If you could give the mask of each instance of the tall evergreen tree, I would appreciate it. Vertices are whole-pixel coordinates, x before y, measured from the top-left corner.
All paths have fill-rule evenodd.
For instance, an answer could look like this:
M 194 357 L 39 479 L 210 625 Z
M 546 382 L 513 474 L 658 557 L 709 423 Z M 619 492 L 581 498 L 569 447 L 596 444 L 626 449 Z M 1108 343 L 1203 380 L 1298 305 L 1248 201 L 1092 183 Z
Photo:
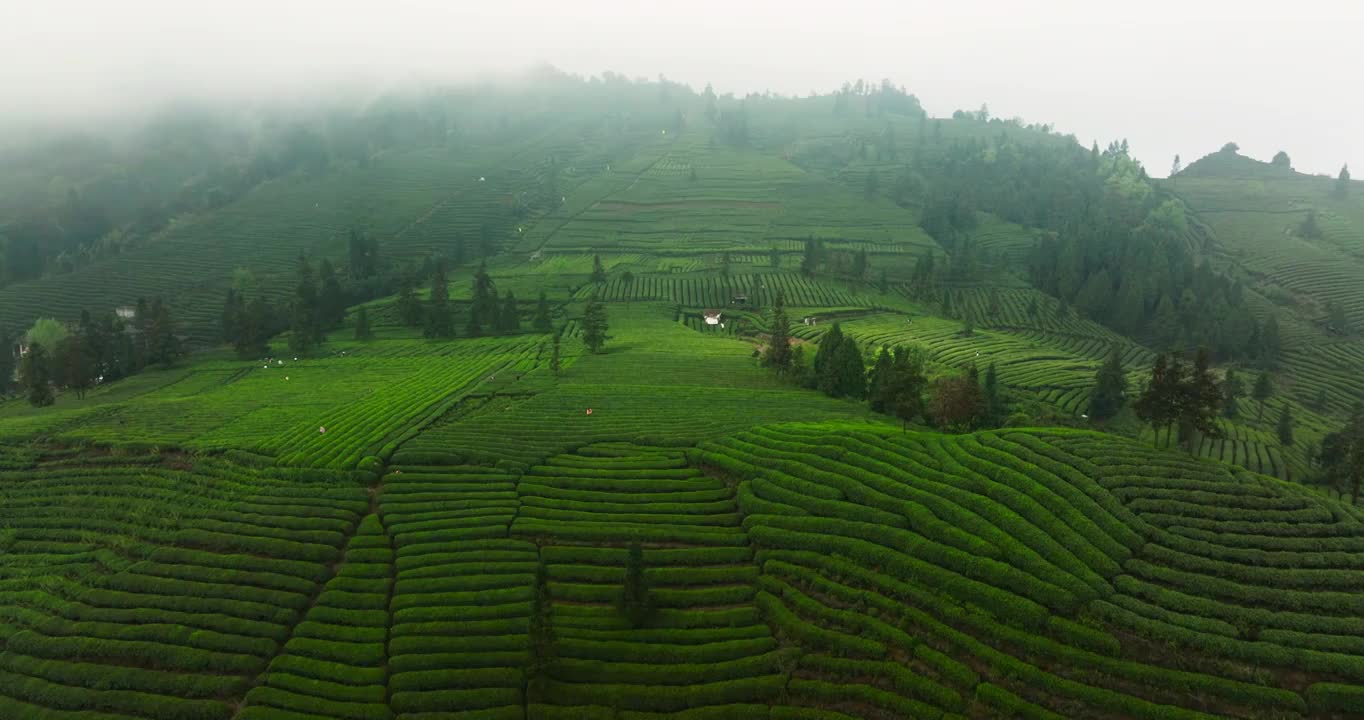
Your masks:
M 1335 194 L 1338 198 L 1344 199 L 1348 196 L 1350 188 L 1351 174 L 1347 164 L 1342 166 L 1337 178 L 1334 190 Z
M 469 329 L 470 336 L 481 334 L 483 328 L 495 329 L 498 311 L 498 294 L 495 286 L 486 268 L 486 263 L 481 263 L 473 278 L 473 288 Z
M 0 327 L 0 397 L 7 395 L 14 386 L 14 379 L 17 365 L 14 354 L 15 342 L 4 329 Z
M 1265 404 L 1274 394 L 1274 389 L 1272 381 L 1268 373 L 1261 373 L 1254 384 L 1252 392 L 1252 397 L 1258 402 L 1258 408 L 1257 419 L 1262 419 L 1264 414 Z
M 1235 418 L 1239 416 L 1239 398 L 1244 395 L 1244 386 L 1234 368 L 1229 368 L 1226 373 L 1222 385 L 1222 407 L 1223 415 L 1228 418 Z
M 1292 414 L 1291 408 L 1286 402 L 1282 405 L 1276 426 L 1276 431 L 1278 439 L 1282 446 L 1287 447 L 1291 447 L 1294 443 L 1294 421 Z
M 607 338 L 607 319 L 605 307 L 594 294 L 589 301 L 584 311 L 582 326 L 583 342 L 593 354 L 599 353 Z
M 860 248 L 854 256 L 852 274 L 856 279 L 860 280 L 865 278 L 868 268 L 868 259 L 866 251 Z
M 55 401 L 51 380 L 51 362 L 47 351 L 40 342 L 31 342 L 28 347 L 28 352 L 22 358 L 19 365 L 20 384 L 29 403 L 35 407 L 44 407 L 52 405 Z
M 868 373 L 867 386 L 867 394 L 869 405 L 874 412 L 887 412 L 893 400 L 889 393 L 892 386 L 892 380 L 891 376 L 894 371 L 894 363 L 892 351 L 887 346 L 882 346 L 878 352 L 872 368 Z
M 291 311 L 289 347 L 296 352 L 305 352 L 315 346 L 320 339 L 320 325 L 318 315 L 318 293 L 311 267 L 306 258 L 299 256 L 299 279 Z
M 268 340 L 271 335 L 271 311 L 265 300 L 258 296 L 247 305 L 242 317 L 241 328 L 235 346 L 238 356 L 244 359 L 256 359 L 269 354 L 270 348 Z
M 550 332 L 553 328 L 550 309 L 545 292 L 542 290 L 539 295 L 533 320 L 533 329 L 537 332 Z
M 230 344 L 235 343 L 239 330 L 243 308 L 236 290 L 229 287 L 220 318 L 220 333 L 223 342 Z
M 367 308 L 362 306 L 357 311 L 356 316 L 354 334 L 354 339 L 361 341 L 367 341 L 373 339 L 373 334 L 368 315 Z
M 850 336 L 845 335 L 839 347 L 834 361 L 837 367 L 836 396 L 860 399 L 865 396 L 866 384 L 866 367 L 859 347 L 856 341 Z
M 399 320 L 405 326 L 414 327 L 422 324 L 424 311 L 421 303 L 416 294 L 416 284 L 413 278 L 405 274 L 400 278 L 396 303 L 396 307 Z
M 590 280 L 593 284 L 600 285 L 604 284 L 607 279 L 607 275 L 599 255 L 593 255 L 593 265 Z
M 638 541 L 631 541 L 628 547 L 623 585 L 617 602 L 618 608 L 632 628 L 640 628 L 648 621 L 652 611 L 652 598 L 645 574 L 645 564 L 642 548 Z
M 992 427 L 999 426 L 1004 421 L 1005 407 L 998 382 L 996 363 L 992 361 L 987 367 L 983 384 L 984 406 L 984 421 L 987 426 Z
M 628 307 L 633 295 L 633 285 L 636 278 L 631 271 L 626 270 L 620 274 L 621 285 L 622 285 L 625 298 Z
M 319 265 L 319 287 L 318 305 L 319 321 L 322 328 L 333 328 L 340 324 L 344 318 L 346 305 L 344 293 L 336 272 L 330 260 L 324 258 Z
M 86 333 L 73 333 L 62 339 L 58 345 L 54 358 L 57 382 L 76 394 L 78 399 L 84 399 L 86 392 L 95 384 L 96 370 L 95 360 L 91 355 Z
M 1220 411 L 1221 389 L 1212 372 L 1210 352 L 1205 348 L 1199 348 L 1193 365 L 1180 383 L 1180 418 L 1181 430 L 1191 452 L 1196 449 L 1194 445 L 1198 438 L 1203 436 L 1216 438 L 1221 436 L 1221 430 L 1216 421 Z
M 519 311 L 516 300 L 512 291 L 508 290 L 505 294 L 501 311 L 499 315 L 499 329 L 504 332 L 519 332 L 520 328 L 520 322 Z
M 155 297 L 151 307 L 151 321 L 148 332 L 149 362 L 153 362 L 163 367 L 170 367 L 181 354 L 180 341 L 168 307 L 163 303 L 160 297 Z
M 1163 354 L 1157 356 L 1153 364 L 1150 380 L 1134 405 L 1136 415 L 1151 426 L 1158 444 L 1160 429 L 1169 427 L 1177 418 L 1179 413 L 1179 385 L 1182 378 L 1182 364 L 1177 363 L 1177 358 L 1168 358 Z
M 978 377 L 968 374 L 944 377 L 937 380 L 934 386 L 928 412 L 942 430 L 967 431 L 973 429 L 983 413 L 984 403 Z
M 720 277 L 728 277 L 730 273 L 730 265 L 731 261 L 729 252 L 725 250 L 722 254 L 720 269 Z
M 453 312 L 449 300 L 448 281 L 444 258 L 438 258 L 435 263 L 431 277 L 430 295 L 424 314 L 424 337 L 435 339 L 447 339 L 454 336 Z
M 552 353 L 549 364 L 549 368 L 554 376 L 559 376 L 561 372 L 561 334 L 555 333 L 552 339 Z
M 557 640 L 553 625 L 552 597 L 549 585 L 546 565 L 542 556 L 536 566 L 529 618 L 529 660 L 526 672 L 527 692 L 530 697 L 537 700 L 541 699 L 549 678 L 549 671 L 557 657 Z
M 773 368 L 780 374 L 785 374 L 790 371 L 792 364 L 789 321 L 784 308 L 784 291 L 778 290 L 773 307 L 771 325 L 771 336 L 763 360 L 764 365 Z
M 1120 348 L 1114 344 L 1103 365 L 1097 370 L 1095 387 L 1091 395 L 1088 413 L 1091 419 L 1101 421 L 1109 419 L 1116 415 L 1126 402 L 1127 380 L 1122 365 Z
M 838 362 L 838 356 L 844 339 L 840 324 L 836 323 L 820 339 L 814 360 L 814 371 L 816 388 L 828 395 L 837 396 L 839 389 L 840 368 Z

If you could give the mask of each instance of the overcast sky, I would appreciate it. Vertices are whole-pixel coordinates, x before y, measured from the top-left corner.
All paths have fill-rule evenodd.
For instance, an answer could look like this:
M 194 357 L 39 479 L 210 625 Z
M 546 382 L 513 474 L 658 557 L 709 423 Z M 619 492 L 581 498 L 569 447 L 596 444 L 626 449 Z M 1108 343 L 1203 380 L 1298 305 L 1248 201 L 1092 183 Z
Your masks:
M 918 95 L 934 116 L 987 103 L 996 115 L 1049 123 L 1086 141 L 1126 138 L 1153 175 L 1165 175 L 1176 152 L 1188 162 L 1232 140 L 1261 160 L 1286 149 L 1300 171 L 1335 173 L 1344 161 L 1364 171 L 1364 6 L 1359 0 L 1151 0 L 1119 3 L 1108 0 L 955 0 L 871 2 L 860 0 L 382 0 L 238 0 L 208 3 L 191 0 L 0 0 L 0 114 L 6 118 L 101 117 L 113 110 L 146 107 L 177 93 L 240 96 L 397 79 L 458 77 L 547 63 L 582 75 L 611 70 L 634 76 L 657 76 L 738 93 L 766 90 L 798 94 L 833 88 L 850 78 L 890 78 Z

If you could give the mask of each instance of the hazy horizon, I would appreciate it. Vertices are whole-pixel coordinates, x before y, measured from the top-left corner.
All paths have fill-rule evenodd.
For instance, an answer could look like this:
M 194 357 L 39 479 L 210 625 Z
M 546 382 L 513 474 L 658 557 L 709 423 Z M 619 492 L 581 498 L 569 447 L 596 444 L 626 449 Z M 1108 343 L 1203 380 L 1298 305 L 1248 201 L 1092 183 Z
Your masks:
M 190 10 L 178 3 L 138 0 L 108 6 L 82 0 L 54 0 L 21 8 L 0 27 L 0 91 L 7 126 L 101 123 L 185 97 L 233 102 L 278 96 L 295 97 L 418 82 L 451 82 L 549 65 L 581 76 L 613 71 L 632 77 L 666 77 L 699 89 L 709 82 L 722 94 L 771 91 L 794 96 L 832 90 L 848 80 L 888 78 L 916 94 L 934 117 L 988 104 L 993 115 L 1049 124 L 1087 144 L 1125 138 L 1152 175 L 1165 176 L 1176 153 L 1186 164 L 1235 140 L 1245 154 L 1264 160 L 1284 149 L 1301 172 L 1335 174 L 1343 162 L 1364 168 L 1364 141 L 1358 130 L 1364 99 L 1349 80 L 1363 66 L 1353 45 L 1364 28 L 1364 8 L 1344 2 L 1304 2 L 1277 13 L 1223 0 L 1193 4 L 1160 0 L 1129 8 L 1096 10 L 1091 3 L 1060 0 L 1005 12 L 983 0 L 941 4 L 851 2 L 813 12 L 792 12 L 792 5 L 765 0 L 741 4 L 708 0 L 642 9 L 631 3 L 511 1 L 478 5 L 409 0 L 374 6 L 304 0 L 289 3 L 254 1 Z

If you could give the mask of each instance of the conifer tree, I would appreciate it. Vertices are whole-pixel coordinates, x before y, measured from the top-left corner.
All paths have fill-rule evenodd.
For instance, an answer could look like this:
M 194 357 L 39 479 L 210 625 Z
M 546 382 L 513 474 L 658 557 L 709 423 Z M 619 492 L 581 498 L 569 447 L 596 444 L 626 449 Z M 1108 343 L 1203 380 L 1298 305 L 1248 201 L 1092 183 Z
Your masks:
M 549 588 L 546 565 L 542 556 L 536 566 L 530 612 L 528 633 L 529 639 L 529 660 L 526 673 L 528 695 L 538 700 L 543 693 L 549 677 L 549 671 L 557 657 L 557 640 L 553 625 L 552 595 Z
M 891 350 L 887 346 L 882 346 L 878 353 L 872 369 L 868 374 L 867 393 L 869 404 L 872 410 L 878 412 L 887 412 L 893 400 L 889 393 L 892 388 L 892 380 L 891 376 L 894 370 L 894 362 Z
M 319 265 L 319 291 L 318 304 L 319 322 L 322 328 L 334 328 L 344 319 L 346 302 L 343 290 L 336 272 L 330 260 L 324 258 Z
M 50 360 L 46 349 L 39 342 L 30 342 L 27 353 L 22 358 L 19 365 L 20 384 L 29 403 L 35 407 L 44 407 L 52 405 L 55 401 L 51 380 Z
M 10 392 L 14 384 L 14 378 L 16 370 L 16 363 L 14 355 L 15 342 L 4 329 L 0 327 L 0 397 L 4 396 Z
M 305 352 L 315 346 L 320 337 L 320 325 L 318 321 L 318 294 L 311 267 L 306 258 L 299 256 L 299 282 L 297 286 L 291 310 L 289 348 L 296 352 Z
M 845 335 L 838 349 L 835 361 L 837 369 L 837 376 L 835 396 L 859 399 L 865 397 L 866 383 L 866 367 L 859 347 L 856 341 L 850 336 Z
M 1244 385 L 1236 373 L 1235 368 L 1229 368 L 1226 373 L 1222 385 L 1222 407 L 1223 415 L 1228 418 L 1235 418 L 1239 416 L 1239 399 L 1244 393 Z
M 1221 398 L 1221 390 L 1211 370 L 1211 357 L 1207 348 L 1199 348 L 1193 366 L 1181 380 L 1179 387 L 1180 397 L 1179 401 L 1181 429 L 1192 453 L 1195 449 L 1193 444 L 1198 436 L 1221 437 L 1221 431 L 1216 422 L 1219 413 Z
M 1126 402 L 1127 379 L 1122 367 L 1120 347 L 1114 345 L 1104 363 L 1097 372 L 1095 387 L 1091 395 L 1088 413 L 1091 419 L 1101 421 L 1109 419 L 1117 414 Z
M 535 314 L 533 320 L 533 329 L 537 332 L 551 332 L 553 328 L 550 309 L 545 292 L 541 291 L 538 298 Z
M 454 323 L 449 298 L 448 283 L 444 258 L 438 258 L 433 269 L 431 280 L 430 296 L 424 314 L 424 337 L 434 339 L 446 339 L 454 336 Z
M 240 328 L 242 309 L 237 292 L 234 288 L 229 287 L 220 318 L 220 332 L 222 341 L 229 344 L 235 343 Z
M 607 275 L 599 255 L 593 255 L 593 266 L 590 279 L 593 284 L 600 285 L 605 283 L 607 279 Z
M 814 371 L 816 388 L 828 395 L 837 395 L 839 388 L 839 376 L 838 355 L 843 342 L 843 334 L 839 324 L 835 323 L 832 328 L 821 337 L 814 359 Z
M 1254 384 L 1252 392 L 1252 397 L 1258 402 L 1258 408 L 1257 419 L 1262 419 L 1264 414 L 1265 404 L 1274 394 L 1274 389 L 1272 381 L 1268 373 L 1261 373 Z
M 412 327 L 422 324 L 423 312 L 422 305 L 416 294 L 416 288 L 414 280 L 409 276 L 405 274 L 400 280 L 396 306 L 400 322 L 405 326 Z
M 151 320 L 148 331 L 148 342 L 149 362 L 154 362 L 163 367 L 170 367 L 181 354 L 180 341 L 168 307 L 163 303 L 160 297 L 155 297 L 151 307 Z
M 242 316 L 241 327 L 235 347 L 238 356 L 244 359 L 255 359 L 269 354 L 270 350 L 268 339 L 271 334 L 270 308 L 262 297 L 257 297 L 247 305 Z
M 998 383 L 996 364 L 992 360 L 987 367 L 983 384 L 984 406 L 984 420 L 986 425 L 992 427 L 1000 425 L 1004 418 L 1004 404 Z
M 57 382 L 76 394 L 78 399 L 84 399 L 86 391 L 94 385 L 96 364 L 90 353 L 90 349 L 87 343 L 87 334 L 78 332 L 68 335 L 59 342 L 54 358 Z
M 1291 407 L 1286 402 L 1282 405 L 1276 426 L 1276 432 L 1280 443 L 1285 447 L 1291 447 L 1294 443 L 1294 421 L 1292 415 Z
M 469 335 L 474 336 L 480 334 L 484 328 L 495 329 L 498 311 L 498 294 L 493 282 L 487 271 L 485 261 L 474 274 L 473 291 L 469 324 Z
M 585 309 L 582 324 L 583 342 L 593 354 L 599 353 L 607 338 L 607 319 L 605 307 L 594 294 L 589 301 Z
M 774 369 L 779 374 L 785 374 L 790 371 L 792 363 L 790 340 L 790 332 L 789 321 L 784 310 L 784 293 L 779 289 L 773 305 L 771 328 L 771 337 L 763 361 L 765 365 Z
M 373 333 L 370 324 L 367 309 L 362 306 L 357 310 L 356 317 L 354 335 L 354 339 L 362 341 L 367 341 L 373 339 Z
M 633 294 L 633 286 L 635 278 L 631 271 L 627 270 L 620 274 L 620 279 L 627 304 L 628 307 Z
M 513 292 L 509 289 L 505 294 L 501 312 L 499 316 L 500 324 L 500 329 L 504 332 L 519 332 L 520 328 L 520 323 L 519 310 Z
M 552 353 L 549 364 L 550 370 L 555 377 L 559 376 L 561 371 L 561 335 L 557 333 L 553 335 L 552 344 Z
M 1138 417 L 1150 425 L 1158 443 L 1160 429 L 1167 427 L 1173 422 L 1177 414 L 1177 400 L 1178 370 L 1171 367 L 1169 359 L 1163 354 L 1157 356 L 1153 364 L 1150 380 L 1133 406 Z
M 639 628 L 647 622 L 652 610 L 652 601 L 650 591 L 645 576 L 645 565 L 642 549 L 638 541 L 631 541 L 628 547 L 623 585 L 618 600 L 618 609 L 632 627 Z
M 729 252 L 725 250 L 722 255 L 720 270 L 720 277 L 728 277 L 730 272 L 730 265 L 731 261 Z

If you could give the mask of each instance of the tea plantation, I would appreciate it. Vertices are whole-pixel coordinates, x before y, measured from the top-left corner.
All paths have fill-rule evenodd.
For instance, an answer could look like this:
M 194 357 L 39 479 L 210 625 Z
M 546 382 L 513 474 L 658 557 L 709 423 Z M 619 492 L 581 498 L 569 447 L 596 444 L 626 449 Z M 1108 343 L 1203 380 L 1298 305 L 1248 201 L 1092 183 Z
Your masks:
M 21 385 L 0 385 L 0 720 L 873 720 L 912 719 L 1339 720 L 1364 717 L 1364 473 L 1364 344 L 1348 322 L 1364 322 L 1359 196 L 1338 197 L 1331 182 L 1218 156 L 1155 182 L 1116 144 L 1102 153 L 1041 127 L 964 112 L 935 120 L 895 88 L 799 98 L 720 98 L 718 110 L 675 84 L 562 78 L 554 87 L 593 106 L 559 113 L 562 97 L 491 94 L 430 100 L 478 107 L 419 141 L 367 137 L 357 156 L 261 180 L 230 201 L 177 214 L 136 244 L 0 287 L 0 335 L 32 326 L 129 346 L 129 363 L 82 386 L 70 339 L 40 382 L 30 333 L 22 336 Z M 1115 203 L 1104 223 L 1137 219 L 1110 247 L 1080 247 L 1071 204 Z M 1145 262 L 1157 247 L 1165 264 L 1137 283 L 1101 264 Z M 168 315 L 111 320 L 141 298 L 161 300 Z M 312 272 L 322 259 L 340 269 L 319 289 Z M 1299 236 L 1310 209 L 1321 234 Z M 1150 402 L 1161 382 L 1178 394 Z

